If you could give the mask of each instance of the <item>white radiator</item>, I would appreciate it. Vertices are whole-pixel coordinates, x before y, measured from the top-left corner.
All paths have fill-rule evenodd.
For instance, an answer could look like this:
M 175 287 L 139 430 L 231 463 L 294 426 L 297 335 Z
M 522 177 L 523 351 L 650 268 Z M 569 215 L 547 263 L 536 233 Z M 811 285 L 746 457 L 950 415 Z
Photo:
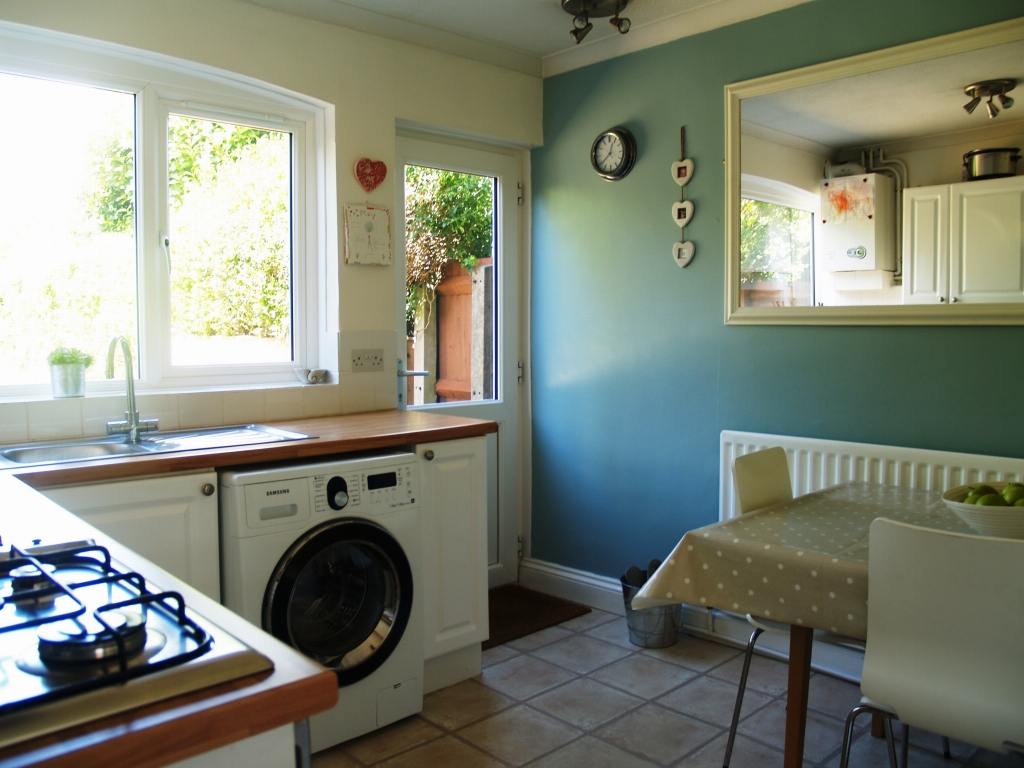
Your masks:
M 1024 476 L 1024 459 L 1016 459 L 930 450 L 725 430 L 721 433 L 720 456 L 720 520 L 738 517 L 731 462 L 738 456 L 766 448 L 780 446 L 786 449 L 794 496 L 801 495 L 844 482 L 853 480 L 916 488 L 943 490 L 960 485 L 981 481 L 1020 481 Z

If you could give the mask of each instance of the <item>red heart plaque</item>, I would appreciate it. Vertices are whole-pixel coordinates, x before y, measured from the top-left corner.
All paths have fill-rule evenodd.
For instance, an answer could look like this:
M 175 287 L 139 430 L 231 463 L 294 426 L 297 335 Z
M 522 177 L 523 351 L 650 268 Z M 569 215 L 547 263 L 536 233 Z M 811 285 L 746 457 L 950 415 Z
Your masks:
M 366 192 L 371 192 L 385 180 L 387 173 L 387 165 L 382 161 L 376 161 L 364 157 L 357 161 L 354 171 L 357 179 Z

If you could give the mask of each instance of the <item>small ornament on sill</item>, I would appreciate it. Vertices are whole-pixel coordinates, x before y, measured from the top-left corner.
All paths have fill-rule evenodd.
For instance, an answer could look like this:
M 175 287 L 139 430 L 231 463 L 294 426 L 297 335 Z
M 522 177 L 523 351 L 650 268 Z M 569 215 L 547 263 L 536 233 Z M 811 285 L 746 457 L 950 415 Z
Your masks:
M 385 179 L 387 175 L 387 165 L 382 161 L 376 161 L 366 157 L 363 157 L 356 162 L 354 169 L 355 175 L 360 184 L 367 193 L 371 192 L 379 186 Z

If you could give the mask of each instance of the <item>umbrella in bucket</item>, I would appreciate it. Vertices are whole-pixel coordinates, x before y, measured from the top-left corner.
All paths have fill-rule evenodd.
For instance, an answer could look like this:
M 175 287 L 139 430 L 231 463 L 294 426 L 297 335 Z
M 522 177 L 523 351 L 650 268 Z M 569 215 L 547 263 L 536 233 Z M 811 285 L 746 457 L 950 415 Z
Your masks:
M 680 619 L 681 605 L 660 606 L 639 610 L 632 609 L 631 602 L 633 598 L 661 565 L 661 560 L 653 559 L 648 564 L 647 570 L 642 570 L 636 566 L 630 566 L 620 580 L 623 592 L 629 639 L 634 645 L 647 648 L 662 648 L 674 645 L 677 641 Z

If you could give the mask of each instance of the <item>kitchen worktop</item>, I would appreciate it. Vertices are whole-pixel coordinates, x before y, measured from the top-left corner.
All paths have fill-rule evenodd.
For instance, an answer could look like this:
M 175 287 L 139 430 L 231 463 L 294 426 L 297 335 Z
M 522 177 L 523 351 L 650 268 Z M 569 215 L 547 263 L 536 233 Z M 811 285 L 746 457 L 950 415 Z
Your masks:
M 43 536 L 45 542 L 92 539 L 108 548 L 114 558 L 161 588 L 180 592 L 190 608 L 274 662 L 274 671 L 255 675 L 67 729 L 0 750 L 0 767 L 13 768 L 17 766 L 133 768 L 157 768 L 308 717 L 331 707 L 337 699 L 337 684 L 335 675 L 95 529 L 13 477 L 0 475 L 0 530 L 5 546 L 27 538 Z
M 402 447 L 420 443 L 483 435 L 498 430 L 494 422 L 428 413 L 395 410 L 342 416 L 274 422 L 272 426 L 317 436 L 308 440 L 153 455 L 116 457 L 57 465 L 18 467 L 0 472 L 0 534 L 5 545 L 52 530 L 55 542 L 91 538 L 109 548 L 114 558 L 162 588 L 182 592 L 189 607 L 273 661 L 274 671 L 228 683 L 59 732 L 0 750 L 0 768 L 17 766 L 139 768 L 163 766 L 305 718 L 331 707 L 337 699 L 336 676 L 332 673 L 113 540 L 32 489 L 243 465 L 314 458 L 334 454 Z
M 112 457 L 58 464 L 17 467 L 6 470 L 2 473 L 16 476 L 34 488 L 42 488 L 179 472 L 184 472 L 319 457 L 334 454 L 393 448 L 419 443 L 479 436 L 498 431 L 496 422 L 419 411 L 391 410 L 365 413 L 264 423 L 274 427 L 316 436 L 312 439 L 170 453 Z

